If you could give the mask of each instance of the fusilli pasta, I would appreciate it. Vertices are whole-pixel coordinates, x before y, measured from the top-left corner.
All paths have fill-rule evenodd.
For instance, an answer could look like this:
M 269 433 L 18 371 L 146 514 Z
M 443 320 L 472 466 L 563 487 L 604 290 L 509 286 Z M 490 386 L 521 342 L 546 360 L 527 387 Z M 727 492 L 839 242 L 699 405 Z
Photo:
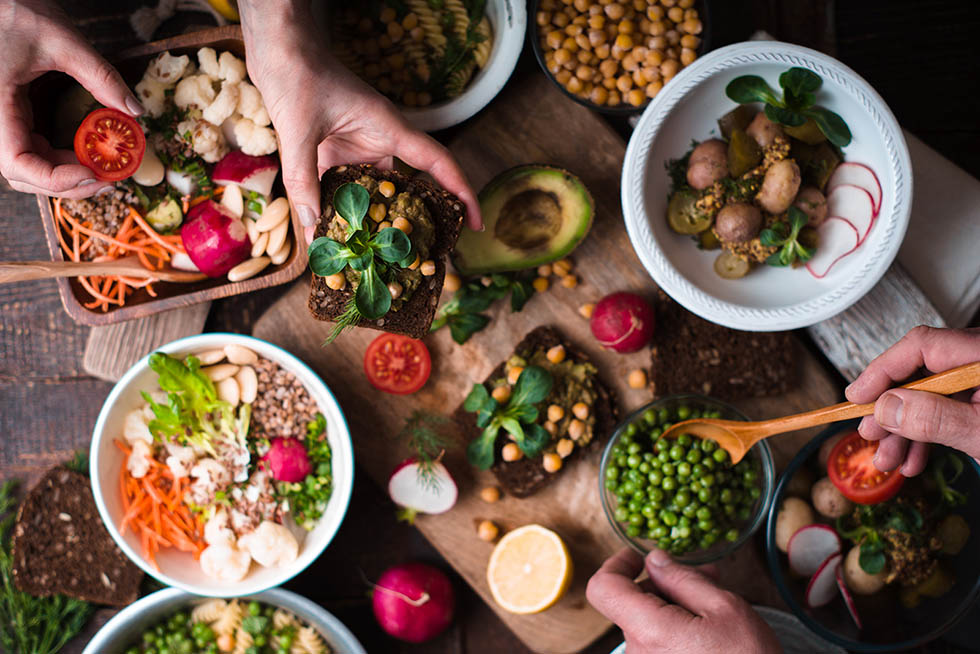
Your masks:
M 453 17 L 453 31 L 461 43 L 466 41 L 468 31 L 470 23 L 468 12 L 466 8 L 463 4 L 462 0 L 445 0 L 445 7 Z
M 321 636 L 311 627 L 306 626 L 301 628 L 297 633 L 296 637 L 290 650 L 290 654 L 329 654 L 329 649 Z
M 211 624 L 220 618 L 224 612 L 227 605 L 227 601 L 220 599 L 209 599 L 195 606 L 192 610 L 190 615 L 192 623 L 202 623 Z
M 443 32 L 435 13 L 429 6 L 427 0 L 406 0 L 406 4 L 418 18 L 419 24 L 425 35 L 425 41 L 436 54 L 441 56 L 445 51 L 447 43 L 447 39 Z
M 298 621 L 292 613 L 283 609 L 277 609 L 274 613 L 272 619 L 273 625 L 275 629 L 281 629 L 287 626 L 298 626 Z
M 446 85 L 446 95 L 449 97 L 455 97 L 460 95 L 471 78 L 476 67 L 476 62 L 472 57 L 468 62 L 451 74 L 447 80 Z
M 237 627 L 235 634 L 235 645 L 232 654 L 246 654 L 248 648 L 252 646 L 254 642 L 254 639 L 252 635 L 242 627 Z
M 221 615 L 212 623 L 212 628 L 218 636 L 234 634 L 241 624 L 244 612 L 240 603 L 235 599 L 230 602 L 224 609 Z
M 480 69 L 485 68 L 488 62 L 492 48 L 493 43 L 493 33 L 488 19 L 484 16 L 477 25 L 474 31 L 483 39 L 475 45 L 473 53 L 476 64 Z

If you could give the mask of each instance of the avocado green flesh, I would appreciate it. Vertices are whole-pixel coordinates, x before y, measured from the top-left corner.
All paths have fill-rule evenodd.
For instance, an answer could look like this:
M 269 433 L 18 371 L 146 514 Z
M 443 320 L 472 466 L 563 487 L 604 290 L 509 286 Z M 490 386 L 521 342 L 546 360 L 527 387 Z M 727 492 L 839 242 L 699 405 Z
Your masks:
M 485 229 L 482 233 L 464 229 L 457 243 L 453 256 L 453 262 L 458 271 L 465 276 L 532 268 L 567 256 L 585 237 L 592 223 L 594 209 L 591 195 L 578 178 L 561 169 L 537 166 L 522 166 L 505 172 L 495 178 L 480 192 L 479 198 Z

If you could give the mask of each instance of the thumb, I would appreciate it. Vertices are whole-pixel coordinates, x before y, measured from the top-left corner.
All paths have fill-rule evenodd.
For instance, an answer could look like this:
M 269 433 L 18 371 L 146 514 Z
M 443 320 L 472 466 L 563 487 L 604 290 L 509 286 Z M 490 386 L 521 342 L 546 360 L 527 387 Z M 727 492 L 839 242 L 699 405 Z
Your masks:
M 281 139 L 280 150 L 283 182 L 290 200 L 303 226 L 308 241 L 311 240 L 317 218 L 320 214 L 320 185 L 318 176 L 316 142 L 315 140 L 302 141 L 298 143 Z
M 720 588 L 701 572 L 694 568 L 674 561 L 665 551 L 655 549 L 648 554 L 645 561 L 645 567 L 651 581 L 659 593 L 694 614 L 703 616 L 726 611 L 731 608 L 731 603 L 738 600 L 734 595 Z
M 976 457 L 980 454 L 980 440 L 975 437 L 980 428 L 980 405 L 955 400 L 936 394 L 906 389 L 893 389 L 882 394 L 875 403 L 875 420 L 888 431 L 915 441 L 941 443 Z
M 70 38 L 55 60 L 55 67 L 75 79 L 94 96 L 96 100 L 103 104 L 133 116 L 138 116 L 143 113 L 144 109 L 115 68 L 86 42 L 80 38 Z

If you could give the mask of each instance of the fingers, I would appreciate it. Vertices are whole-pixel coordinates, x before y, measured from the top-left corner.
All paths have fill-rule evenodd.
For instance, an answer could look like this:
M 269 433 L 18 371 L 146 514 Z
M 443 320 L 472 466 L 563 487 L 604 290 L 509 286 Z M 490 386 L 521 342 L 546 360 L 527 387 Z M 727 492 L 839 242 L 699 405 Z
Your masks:
M 918 442 L 911 442 L 905 461 L 900 470 L 902 475 L 908 477 L 917 476 L 923 472 L 928 462 L 929 452 L 929 444 Z
M 82 37 L 72 34 L 53 52 L 55 68 L 73 77 L 101 103 L 133 116 L 138 116 L 143 113 L 144 109 L 115 68 L 99 54 Z
M 627 547 L 606 561 L 590 580 L 586 590 L 587 599 L 594 608 L 626 631 L 632 631 L 638 628 L 646 628 L 653 619 L 654 614 L 665 606 L 665 602 L 656 596 L 644 593 L 634 581 L 643 568 L 643 561 L 640 556 Z
M 890 471 L 899 467 L 905 460 L 909 447 L 909 441 L 903 437 L 893 434 L 889 434 L 879 442 L 878 448 L 873 459 L 873 463 L 878 470 L 885 471 Z
M 662 594 L 672 601 L 696 615 L 707 616 L 727 607 L 731 600 L 731 594 L 721 589 L 699 571 L 694 568 L 675 562 L 667 553 L 660 550 L 653 550 L 646 557 L 645 566 L 651 580 Z
M 483 230 L 482 216 L 477 199 L 461 168 L 446 148 L 424 133 L 413 130 L 408 130 L 398 137 L 394 154 L 413 167 L 427 172 L 444 188 L 458 197 L 464 204 L 467 210 L 466 223 L 472 230 Z
M 873 415 L 863 417 L 858 426 L 858 431 L 864 439 L 871 441 L 878 441 L 888 436 L 889 432 L 878 424 L 875 420 Z
M 905 389 L 893 389 L 883 394 L 875 403 L 875 421 L 890 432 L 911 440 L 927 443 L 932 442 L 944 444 L 974 456 L 980 455 L 980 439 L 974 437 L 980 428 L 980 405 L 955 400 L 935 394 Z
M 862 373 L 844 392 L 848 400 L 858 403 L 873 402 L 879 395 L 899 381 L 906 379 L 922 366 L 934 372 L 944 371 L 968 363 L 980 360 L 980 333 L 975 329 L 962 330 L 942 329 L 920 326 L 911 330 L 893 346 L 873 360 Z
M 314 140 L 310 137 L 295 139 L 282 137 L 281 131 L 281 153 L 283 182 L 290 199 L 297 213 L 309 242 L 311 239 L 317 217 L 320 213 L 320 188 L 317 163 L 317 149 L 319 139 Z
M 46 195 L 66 199 L 80 199 L 89 197 L 110 191 L 115 187 L 111 184 L 101 183 L 93 179 L 88 184 L 84 183 L 70 190 L 62 192 L 52 192 L 47 189 L 36 186 L 28 183 L 11 181 L 10 186 L 16 191 L 25 193 Z

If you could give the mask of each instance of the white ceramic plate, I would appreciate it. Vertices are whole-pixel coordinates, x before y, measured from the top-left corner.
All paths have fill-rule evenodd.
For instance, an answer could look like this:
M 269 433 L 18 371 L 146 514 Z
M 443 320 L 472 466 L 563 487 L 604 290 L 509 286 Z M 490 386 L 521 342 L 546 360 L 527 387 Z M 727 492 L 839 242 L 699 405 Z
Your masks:
M 125 651 L 126 647 L 138 640 L 143 630 L 178 611 L 186 609 L 191 603 L 201 599 L 179 589 L 171 588 L 159 591 L 145 597 L 130 605 L 111 618 L 96 634 L 83 651 L 83 654 L 105 654 Z M 366 654 L 365 650 L 348 628 L 329 612 L 313 602 L 295 593 L 281 589 L 273 589 L 244 598 L 286 609 L 311 626 L 323 636 L 334 654 Z
M 771 331 L 802 328 L 824 320 L 851 306 L 876 284 L 892 262 L 904 237 L 910 213 L 912 186 L 911 167 L 907 146 L 894 116 L 877 93 L 852 70 L 830 57 L 806 48 L 778 42 L 755 41 L 732 45 L 706 54 L 675 77 L 645 110 L 630 140 L 624 163 L 621 192 L 626 226 L 635 251 L 657 284 L 684 307 L 708 320 L 731 328 L 753 331 Z M 823 83 L 816 102 L 840 114 L 849 126 L 854 139 L 844 151 L 845 160 L 864 164 L 875 170 L 883 189 L 882 207 L 870 234 L 858 250 L 840 261 L 823 280 L 814 278 L 804 268 L 788 269 L 759 266 L 742 279 L 724 280 L 712 270 L 717 253 L 697 250 L 690 237 L 676 234 L 669 227 L 665 217 L 669 180 L 664 168 L 666 161 L 683 156 L 692 142 L 718 136 L 717 119 L 736 106 L 724 93 L 725 86 L 736 76 L 758 74 L 778 89 L 778 75 L 793 65 L 808 68 L 822 77 Z
M 156 374 L 148 367 L 148 355 L 136 363 L 117 383 L 106 400 L 95 424 L 90 453 L 90 474 L 94 498 L 101 517 L 111 536 L 127 556 L 148 574 L 165 584 L 199 595 L 222 597 L 250 595 L 282 584 L 303 570 L 323 552 L 337 531 L 347 511 L 353 485 L 353 448 L 346 420 L 336 399 L 320 378 L 299 359 L 275 345 L 247 336 L 223 333 L 207 333 L 178 340 L 156 349 L 172 355 L 184 355 L 237 343 L 256 352 L 259 356 L 273 361 L 296 376 L 307 389 L 327 421 L 327 436 L 332 452 L 333 491 L 324 515 L 300 543 L 299 557 L 288 566 L 269 568 L 254 563 L 246 578 L 234 583 L 220 582 L 205 576 L 191 554 L 172 549 L 161 550 L 156 556 L 159 570 L 143 557 L 138 537 L 129 529 L 124 536 L 118 528 L 124 513 L 118 483 L 121 468 L 125 463 L 124 455 L 113 443 L 114 439 L 122 439 L 124 418 L 128 412 L 143 405 L 140 391 L 157 391 Z

